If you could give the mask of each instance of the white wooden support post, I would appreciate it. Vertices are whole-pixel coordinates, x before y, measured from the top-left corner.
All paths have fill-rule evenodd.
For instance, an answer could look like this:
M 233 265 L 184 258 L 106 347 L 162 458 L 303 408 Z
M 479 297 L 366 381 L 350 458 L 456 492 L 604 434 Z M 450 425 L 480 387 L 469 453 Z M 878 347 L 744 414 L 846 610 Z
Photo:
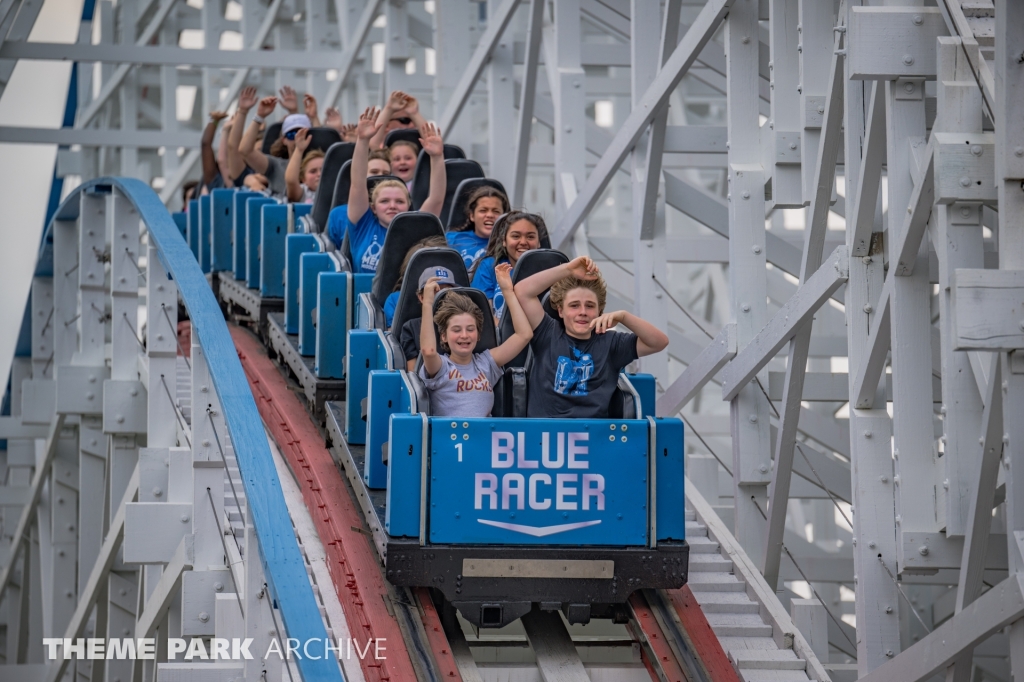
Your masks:
M 305 7 L 305 30 L 306 38 L 305 49 L 309 52 L 324 53 L 332 50 L 329 39 L 330 26 L 327 20 L 327 0 L 306 0 Z M 322 102 L 327 91 L 326 71 L 311 69 L 306 71 L 306 92 L 312 94 L 317 98 L 318 102 Z M 319 116 L 323 122 L 328 104 L 320 104 Z M 304 108 L 300 101 L 300 111 L 304 112 Z M 344 19 L 339 17 L 339 23 Z
M 585 140 L 585 74 L 581 65 L 580 50 L 581 35 L 580 0 L 554 0 L 554 30 L 544 36 L 554 36 L 554 45 L 548 45 L 545 39 L 546 59 L 555 67 L 547 69 L 555 103 L 555 126 L 554 133 L 555 155 L 555 180 L 556 214 L 560 216 L 564 214 L 584 180 L 586 155 Z M 554 73 L 554 81 L 549 77 Z
M 170 133 L 178 132 L 178 126 L 176 107 L 176 97 L 162 96 L 160 103 L 160 126 L 163 131 Z M 160 41 L 163 46 L 178 46 L 179 31 L 177 11 L 172 11 L 165 21 L 160 31 Z M 160 93 L 176 93 L 179 81 L 177 66 L 159 66 L 160 78 Z M 163 178 L 170 178 L 174 176 L 179 164 L 179 159 L 176 153 L 170 154 L 165 153 L 161 158 Z M 246 20 L 249 16 L 250 4 L 257 5 L 259 3 L 245 3 L 242 22 L 244 36 Z M 177 198 L 168 205 L 172 210 L 178 207 Z M 187 206 L 182 205 L 180 210 L 187 210 Z
M 450 0 L 435 3 L 434 20 L 434 46 L 436 57 L 436 75 L 434 79 L 434 114 L 444 111 L 452 97 L 470 57 L 470 41 L 466 39 L 470 32 L 470 12 L 477 7 L 475 3 L 471 4 L 468 0 Z M 441 130 L 445 141 L 453 144 L 457 144 L 466 149 L 471 149 L 472 139 L 471 131 L 465 127 L 461 128 L 456 126 L 453 130 Z
M 220 405 L 211 378 L 205 356 L 199 344 L 192 344 L 192 446 L 193 460 L 192 531 L 195 535 L 195 570 L 206 570 L 212 567 L 224 567 L 224 550 L 218 527 L 224 524 L 224 485 L 225 467 L 218 448 L 214 428 L 218 435 L 227 433 L 224 423 Z M 211 420 L 208 409 L 214 413 Z M 210 503 L 210 496 L 213 501 L 213 509 Z M 221 436 L 222 446 L 225 439 Z
M 515 142 L 514 167 L 512 174 L 512 185 L 506 185 L 506 189 L 511 192 L 509 198 L 515 208 L 524 205 L 528 162 L 535 102 L 537 95 L 537 80 L 539 56 L 543 32 L 543 16 L 546 3 L 542 0 L 531 0 L 529 14 L 523 76 L 519 104 L 519 108 Z
M 836 22 L 832 5 L 812 0 L 799 0 L 799 65 L 800 83 L 797 91 L 799 95 L 798 105 L 800 110 L 800 156 L 803 180 L 802 203 L 806 205 L 813 201 L 816 193 L 816 164 L 819 152 L 818 146 L 823 133 L 821 124 L 815 125 L 815 120 L 824 115 L 825 109 L 824 99 L 829 96 L 828 87 L 831 75 L 830 66 L 833 62 L 834 36 L 832 29 Z
M 280 50 L 291 50 L 300 49 L 297 33 L 298 26 L 289 20 L 276 24 L 272 32 L 274 48 Z M 275 94 L 285 85 L 298 86 L 295 70 L 289 69 L 274 69 L 274 82 Z M 276 113 L 283 119 L 289 112 L 279 108 Z M 299 93 L 299 112 L 303 111 L 301 99 L 301 93 Z
M 944 492 L 933 431 L 933 404 L 920 398 L 928 394 L 931 383 L 931 353 L 921 351 L 930 348 L 930 306 L 931 286 L 924 268 L 917 268 L 911 276 L 897 278 L 893 283 L 890 298 L 890 314 L 892 339 L 893 425 L 896 469 L 902 483 L 897 490 L 897 512 L 903 520 L 897 532 L 912 531 L 935 532 L 943 525 L 940 515 L 945 513 Z M 917 164 L 911 145 L 925 143 L 925 117 L 924 84 L 921 79 L 901 79 L 886 82 L 887 144 L 887 167 L 890 243 L 899 243 L 905 224 L 903 217 L 909 210 Z M 897 542 L 902 566 L 903 543 Z M 927 254 L 927 244 L 922 242 L 923 253 Z
M 509 160 L 514 158 L 516 141 L 515 136 L 508 133 L 515 127 L 514 111 L 515 107 L 513 63 L 514 51 L 514 32 L 506 28 L 492 51 L 488 67 L 488 87 L 487 114 L 489 159 L 488 176 L 500 180 L 507 191 L 511 191 L 514 183 L 513 168 Z M 493 21 L 503 0 L 487 0 L 488 22 Z
M 276 634 L 273 618 L 272 598 L 265 584 L 265 578 L 256 535 L 248 506 L 246 512 L 244 584 L 238 588 L 243 590 L 243 597 L 245 625 L 245 637 L 254 638 L 251 649 L 254 653 L 254 659 L 245 661 L 246 680 L 252 676 L 259 677 L 263 670 L 267 671 L 267 682 L 281 682 L 283 675 L 281 658 L 276 656 L 263 658 Z
M 893 481 L 892 451 L 889 445 L 890 428 L 882 396 L 874 410 L 850 409 L 850 453 L 854 511 L 852 519 L 854 540 L 855 600 L 857 623 L 857 671 L 861 677 L 883 664 L 899 651 L 899 593 L 877 557 L 882 553 L 890 570 L 895 571 L 895 525 L 892 484 L 884 485 L 881 477 Z M 873 315 L 880 314 L 872 307 L 882 289 L 884 272 L 881 248 L 871 235 L 882 228 L 871 219 L 872 230 L 867 230 L 867 242 L 872 248 L 850 258 L 846 302 L 850 389 L 854 391 L 857 372 L 865 360 L 866 344 Z M 872 160 L 861 156 L 865 134 L 864 85 L 850 79 L 851 63 L 845 60 L 845 174 L 847 207 L 857 207 L 861 191 L 870 191 L 877 197 L 877 187 L 862 187 L 857 183 L 868 172 L 861 167 Z M 846 237 L 851 253 L 857 244 L 857 220 L 848 215 Z M 848 0 L 847 26 L 854 7 L 862 4 L 860 0 Z M 865 438 L 865 432 L 872 432 L 872 438 Z M 868 208 L 874 213 L 874 203 Z
M 138 102 L 141 97 L 138 86 L 138 69 L 131 69 L 125 76 L 121 86 L 121 95 L 119 99 L 120 115 L 120 128 L 124 131 L 133 131 L 137 129 L 138 113 Z M 118 43 L 129 46 L 135 42 L 135 31 L 125 28 L 135 26 L 137 22 L 137 14 L 140 4 L 127 2 L 117 4 L 120 17 L 121 30 Z M 139 170 L 139 148 L 121 146 L 120 151 L 120 174 L 129 177 L 137 177 Z
M 661 256 L 665 251 L 664 192 L 661 183 L 661 170 L 668 111 L 667 105 L 654 119 L 632 153 L 632 237 L 634 269 L 633 284 L 634 313 L 645 320 L 656 321 L 667 320 L 667 300 L 654 278 L 668 287 L 669 280 L 666 259 Z M 633 0 L 631 16 L 631 53 L 632 103 L 636 105 L 653 82 L 659 68 L 667 60 L 678 41 L 680 2 L 676 0 L 666 3 L 664 16 L 656 3 Z M 660 353 L 640 359 L 640 370 L 653 375 L 663 388 L 668 385 L 668 353 Z M 652 39 L 661 29 L 661 45 Z
M 755 337 L 768 320 L 765 292 L 767 288 L 764 221 L 765 209 L 764 191 L 765 175 L 760 162 L 758 117 L 759 53 L 758 3 L 754 0 L 736 0 L 726 18 L 726 34 L 729 158 L 729 262 L 731 301 L 737 327 L 737 342 L 740 350 Z M 762 556 L 764 549 L 764 513 L 766 506 L 766 488 L 771 476 L 769 405 L 755 382 L 750 382 L 730 404 L 735 505 L 735 535 L 749 556 Z
M 980 204 L 968 202 L 937 204 L 937 220 L 933 220 L 933 238 L 939 262 L 939 290 L 942 375 L 942 401 L 945 480 L 948 484 L 946 516 L 946 537 L 962 537 L 966 531 L 970 506 L 975 496 L 973 485 L 981 461 L 977 438 L 981 430 L 983 406 L 967 351 L 954 351 L 956 333 L 952 327 L 951 278 L 957 268 L 984 268 Z M 938 116 L 935 129 L 945 132 L 980 133 L 982 128 L 982 98 L 958 38 L 938 38 Z M 939 155 L 935 163 L 942 164 L 945 160 Z
M 769 65 L 771 96 L 771 117 L 768 126 L 761 129 L 766 151 L 765 165 L 771 168 L 773 205 L 778 208 L 804 206 L 801 181 L 800 150 L 800 107 L 802 98 L 799 93 L 800 60 L 797 49 L 801 36 L 798 26 L 801 1 L 795 0 L 770 0 L 769 5 L 769 42 L 771 58 Z
M 828 617 L 825 607 L 816 599 L 792 599 L 790 607 L 790 611 L 794 624 L 804 636 L 817 657 L 822 663 L 827 663 L 829 659 L 828 626 Z
M 168 277 L 160 260 L 155 246 L 148 246 L 146 281 L 148 381 L 148 426 L 147 443 L 149 447 L 172 447 L 177 445 L 178 420 L 173 399 L 177 394 L 177 288 L 175 282 Z
M 51 325 L 54 305 L 53 279 L 49 277 L 34 277 L 31 286 L 31 341 L 32 377 L 35 382 L 52 380 L 54 373 L 54 336 Z M 41 382 L 32 387 L 33 392 L 38 386 L 43 391 Z
M 121 382 L 138 380 L 138 366 L 137 359 L 142 349 L 139 335 L 138 306 L 139 274 L 138 268 L 139 245 L 139 216 L 127 199 L 116 193 L 112 193 L 107 196 L 107 224 L 111 290 L 111 380 Z
M 996 0 L 997 17 L 995 61 L 995 105 L 993 113 L 996 126 L 996 183 L 999 206 L 998 240 L 1000 253 L 999 268 L 1005 270 L 1024 270 L 1024 172 L 1024 122 L 1019 114 L 1024 108 L 1024 46 L 1024 7 L 1019 2 Z M 1024 571 L 1024 562 L 1013 538 L 1014 532 L 1024 530 L 1024 421 L 1020 418 L 1024 405 L 1024 348 L 1002 354 L 1004 435 L 1004 455 L 1006 490 L 1006 522 L 1011 575 Z M 1010 651 L 1011 669 L 1015 678 L 1024 677 L 1024 618 L 1013 623 L 1010 630 Z
M 48 504 L 40 508 L 40 557 L 43 565 L 44 609 L 44 631 L 48 637 L 64 632 L 73 614 L 76 604 L 77 586 L 74 578 L 79 526 L 77 516 L 79 493 L 77 488 L 78 478 L 78 433 L 74 426 L 67 426 L 62 430 L 49 481 Z
M 77 326 L 64 324 L 64 316 L 73 317 L 78 311 L 78 290 L 76 273 L 78 264 L 78 226 L 76 221 L 64 221 L 58 220 L 53 223 L 54 254 L 53 273 L 53 315 L 50 319 L 48 333 L 53 333 L 53 367 L 56 368 L 70 363 L 78 347 Z
M 792 474 L 797 432 L 812 330 L 812 316 L 790 340 L 782 407 L 775 447 L 775 465 L 772 476 L 766 549 L 762 564 L 763 573 L 769 585 L 777 585 Z M 830 255 L 828 264 L 821 264 L 839 145 L 842 116 L 842 84 L 844 60 L 838 52 L 842 43 L 839 35 L 835 35 L 824 102 L 823 135 L 812 136 L 816 157 L 813 164 L 803 163 L 802 168 L 813 176 L 813 192 L 805 226 L 800 292 L 826 272 L 834 257 Z M 843 274 L 848 280 L 849 266 L 844 247 L 837 247 L 843 250 Z M 784 309 L 791 307 L 788 301 Z
M 386 59 L 384 77 L 384 99 L 393 90 L 405 90 L 408 79 L 406 73 L 406 64 L 411 55 L 409 48 L 408 29 L 407 0 L 387 0 L 386 11 L 386 25 L 384 33 L 385 41 Z

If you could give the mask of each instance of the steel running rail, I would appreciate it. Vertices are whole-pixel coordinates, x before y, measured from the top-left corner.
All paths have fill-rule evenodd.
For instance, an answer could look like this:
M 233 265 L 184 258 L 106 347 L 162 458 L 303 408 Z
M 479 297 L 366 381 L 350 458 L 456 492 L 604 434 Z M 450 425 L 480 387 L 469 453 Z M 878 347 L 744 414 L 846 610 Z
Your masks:
M 275 599 L 288 636 L 303 641 L 315 639 L 325 641 L 327 634 L 294 533 L 273 459 L 263 429 L 252 429 L 261 419 L 219 305 L 199 265 L 160 198 L 147 184 L 135 179 L 106 177 L 87 182 L 74 190 L 59 207 L 47 229 L 39 255 L 40 264 L 53 266 L 53 222 L 78 219 L 81 194 L 119 192 L 134 206 L 146 228 L 169 278 L 173 279 L 193 323 L 193 343 L 198 343 L 206 356 L 212 381 L 220 400 L 227 428 L 234 448 L 259 543 L 260 557 L 271 593 Z M 319 659 L 302 658 L 296 661 L 303 681 L 344 681 L 337 659 L 332 657 Z

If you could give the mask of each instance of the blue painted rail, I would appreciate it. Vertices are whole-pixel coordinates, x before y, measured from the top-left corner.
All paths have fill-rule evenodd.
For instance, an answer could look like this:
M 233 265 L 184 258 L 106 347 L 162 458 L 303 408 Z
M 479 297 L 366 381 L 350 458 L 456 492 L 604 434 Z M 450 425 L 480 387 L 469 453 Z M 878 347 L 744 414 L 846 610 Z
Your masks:
M 263 430 L 253 428 L 261 419 L 221 310 L 192 250 L 171 215 L 151 188 L 139 180 L 124 178 L 102 178 L 80 185 L 58 208 L 53 220 L 76 220 L 80 212 L 80 193 L 105 193 L 117 189 L 131 202 L 141 217 L 168 273 L 175 281 L 193 324 L 193 342 L 200 345 L 206 357 L 213 383 L 220 398 L 228 430 L 234 447 L 259 543 L 259 552 L 269 588 L 279 608 L 289 639 L 325 641 L 327 634 L 292 527 L 275 466 Z M 302 657 L 296 663 L 304 681 L 344 681 L 337 660 L 332 657 L 318 660 Z M 52 271 L 52 220 L 41 246 L 37 271 Z

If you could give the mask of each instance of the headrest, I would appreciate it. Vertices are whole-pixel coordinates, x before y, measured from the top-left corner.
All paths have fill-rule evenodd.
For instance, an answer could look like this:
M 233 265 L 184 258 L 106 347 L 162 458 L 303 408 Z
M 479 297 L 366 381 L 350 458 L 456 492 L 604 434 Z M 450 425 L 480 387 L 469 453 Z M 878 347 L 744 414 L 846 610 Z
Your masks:
M 556 320 L 560 325 L 564 326 L 564 323 L 558 313 L 558 312 L 550 302 L 550 290 L 544 293 L 541 299 L 541 304 L 548 316 Z
M 306 151 L 319 150 L 326 153 L 333 145 L 341 142 L 341 138 L 340 134 L 336 129 L 329 127 L 315 127 L 310 129 L 310 143 Z M 346 143 L 352 145 L 354 150 L 354 143 Z
M 449 159 L 445 161 L 446 179 L 446 191 L 444 203 L 440 215 L 445 217 L 450 213 L 451 205 L 456 189 L 463 180 L 470 178 L 483 178 L 484 174 L 481 165 L 475 161 L 466 159 Z M 411 191 L 413 206 L 418 209 L 429 196 L 430 174 L 430 166 L 429 157 L 422 151 L 418 160 Z
M 458 292 L 467 296 L 479 307 L 483 314 L 482 326 L 479 330 L 479 339 L 474 352 L 479 353 L 497 346 L 497 341 L 493 319 L 493 315 L 489 314 L 490 308 L 489 302 L 484 293 L 477 289 L 466 287 L 458 287 L 441 291 L 435 299 L 433 310 L 435 314 L 444 297 L 454 292 Z M 438 351 L 442 353 L 440 330 L 434 324 Z
M 453 159 L 467 159 L 466 155 L 463 149 L 456 145 L 444 143 L 443 148 L 443 156 L 446 160 Z
M 384 146 L 390 148 L 392 144 L 400 140 L 412 142 L 419 147 L 419 143 L 420 135 L 418 130 L 414 128 L 401 128 L 390 131 L 386 135 L 384 141 Z
M 512 282 L 516 283 L 533 275 L 569 262 L 569 258 L 562 252 L 552 249 L 543 248 L 525 252 L 518 260 L 511 274 Z
M 432 214 L 420 212 L 406 212 L 396 216 L 388 227 L 372 286 L 372 292 L 378 304 L 382 306 L 387 296 L 392 292 L 400 274 L 400 267 L 409 249 L 418 242 L 428 237 L 444 234 L 439 220 Z
M 414 128 L 404 128 L 391 131 L 385 136 L 384 146 L 390 148 L 392 144 L 400 140 L 409 141 L 420 147 L 420 134 L 418 130 Z M 450 144 L 443 144 L 443 157 L 446 159 L 466 159 L 465 153 L 460 146 Z
M 447 218 L 445 224 L 447 229 L 460 226 L 463 222 L 465 217 L 465 209 L 470 195 L 478 188 L 482 186 L 488 186 L 499 190 L 508 197 L 505 189 L 500 181 L 490 178 L 468 178 L 461 181 L 455 190 L 449 213 L 441 215 Z
M 404 182 L 399 177 L 392 175 L 382 175 L 378 176 L 372 176 L 367 178 L 368 195 L 372 196 L 373 191 L 377 184 L 387 180 L 392 180 L 400 182 L 404 185 Z
M 332 195 L 330 209 L 334 208 L 348 203 L 349 195 L 351 184 L 351 158 L 341 166 L 334 184 L 334 190 Z M 387 180 L 395 180 L 402 182 L 397 176 L 386 175 L 384 176 L 374 176 L 367 178 L 368 193 L 372 195 L 373 188 L 380 182 Z
M 329 213 L 332 207 L 333 193 L 341 168 L 346 161 L 351 159 L 355 143 L 336 142 L 327 149 L 325 155 L 321 173 L 320 186 L 331 191 L 317 191 L 310 215 L 319 233 L 325 230 Z
M 539 249 L 524 253 L 517 262 L 511 274 L 513 285 L 539 272 L 569 262 L 566 255 L 558 251 L 547 249 Z M 504 340 L 510 338 L 514 333 L 514 329 L 509 311 L 507 307 L 503 310 L 499 323 L 499 339 Z M 525 366 L 528 348 L 519 354 L 513 361 L 507 364 L 511 366 L 521 367 Z M 561 319 L 548 302 L 548 294 L 546 291 L 541 300 L 547 312 L 561 323 Z
M 421 304 L 417 296 L 419 277 L 427 267 L 445 267 L 452 273 L 459 287 L 468 287 L 470 283 L 463 259 L 456 250 L 446 247 L 428 247 L 416 252 L 409 261 L 403 280 L 391 328 L 392 334 L 398 334 L 406 322 L 421 316 Z
M 269 125 L 266 129 L 261 148 L 262 153 L 269 154 L 271 147 L 276 140 L 281 137 L 282 123 L 280 122 Z

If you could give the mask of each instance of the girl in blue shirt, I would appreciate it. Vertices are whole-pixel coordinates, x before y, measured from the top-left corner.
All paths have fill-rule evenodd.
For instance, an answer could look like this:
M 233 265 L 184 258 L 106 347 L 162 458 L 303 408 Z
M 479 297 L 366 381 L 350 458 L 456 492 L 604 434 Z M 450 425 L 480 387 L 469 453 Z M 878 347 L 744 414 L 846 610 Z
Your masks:
M 504 193 L 497 189 L 489 186 L 481 186 L 471 193 L 466 204 L 464 223 L 460 226 L 451 228 L 446 235 L 449 245 L 461 254 L 468 272 L 484 256 L 495 224 L 500 216 L 510 210 L 508 199 Z
M 353 271 L 357 273 L 375 273 L 388 227 L 397 214 L 410 210 L 411 202 L 409 192 L 404 183 L 394 180 L 379 182 L 370 197 L 365 180 L 368 172 L 369 140 L 385 122 L 377 120 L 380 112 L 376 107 L 369 107 L 361 116 L 356 130 L 357 140 L 352 160 L 351 173 L 352 180 L 350 188 L 348 204 L 332 209 L 328 221 L 328 235 L 339 248 L 344 237 L 348 232 Z M 439 129 L 427 122 L 421 129 L 420 142 L 430 158 L 431 176 L 429 195 L 419 210 L 439 216 L 443 205 L 446 187 L 446 178 L 443 155 L 443 142 Z
M 517 210 L 503 215 L 495 224 L 484 256 L 470 273 L 473 287 L 482 290 L 491 301 L 496 319 L 499 319 L 506 303 L 495 276 L 495 266 L 502 263 L 508 263 L 514 268 L 521 255 L 527 251 L 540 248 L 543 238 L 547 237 L 547 230 L 543 218 L 539 215 Z

